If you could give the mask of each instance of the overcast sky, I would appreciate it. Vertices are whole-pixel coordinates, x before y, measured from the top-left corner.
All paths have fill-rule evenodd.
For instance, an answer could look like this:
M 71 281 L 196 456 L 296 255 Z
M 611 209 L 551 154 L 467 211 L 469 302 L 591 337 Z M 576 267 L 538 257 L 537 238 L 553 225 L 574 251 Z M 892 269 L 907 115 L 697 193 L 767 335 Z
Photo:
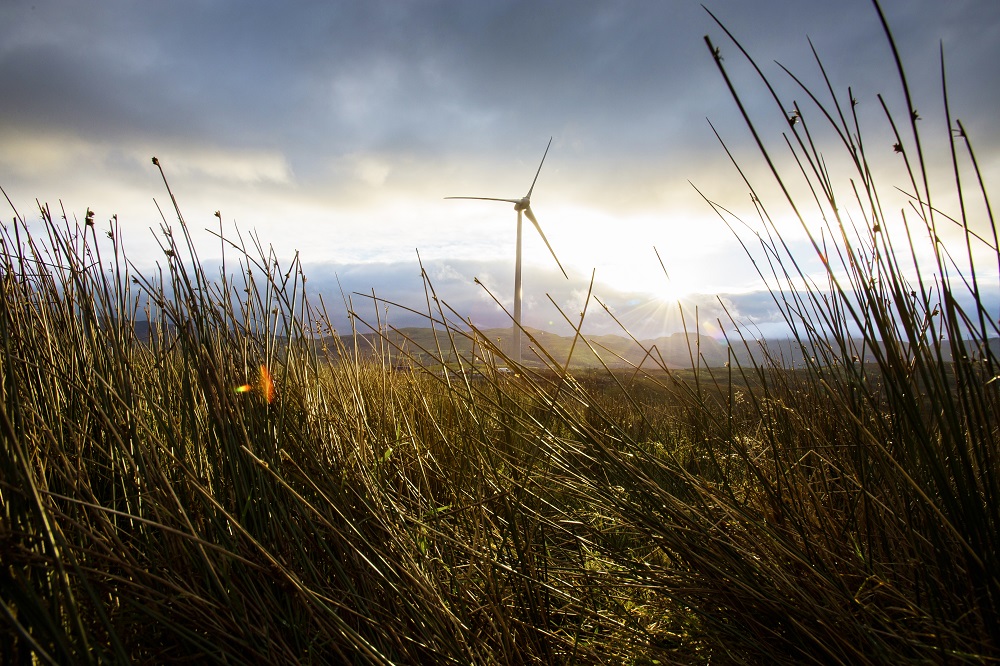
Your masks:
M 564 279 L 530 224 L 525 226 L 525 323 L 557 328 L 560 317 L 545 294 L 576 317 L 594 269 L 597 293 L 640 337 L 677 330 L 676 297 L 697 303 L 706 331 L 718 315 L 717 294 L 739 315 L 765 325 L 773 314 L 749 259 L 725 225 L 692 187 L 752 221 L 749 193 L 708 124 L 709 119 L 765 192 L 768 178 L 703 38 L 710 35 L 753 112 L 762 119 L 781 120 L 733 45 L 698 2 L 688 0 L 520 2 L 460 2 L 455 0 L 251 2 L 231 0 L 174 0 L 170 2 L 6 0 L 0 6 L 0 184 L 27 220 L 37 220 L 34 200 L 64 205 L 81 219 L 89 206 L 100 224 L 117 213 L 129 256 L 141 269 L 163 260 L 150 231 L 161 223 L 154 202 L 170 203 L 150 157 L 158 156 L 207 262 L 219 257 L 219 243 L 200 231 L 223 220 L 227 230 L 255 231 L 286 263 L 298 250 L 312 289 L 340 299 L 337 285 L 420 308 L 423 301 L 417 250 L 440 296 L 479 325 L 502 324 L 502 315 L 475 277 L 509 307 L 512 297 L 516 214 L 508 203 L 443 200 L 454 195 L 521 197 L 527 192 L 549 138 L 555 137 L 532 197 L 532 207 L 571 279 Z M 811 38 L 841 99 L 852 85 L 877 170 L 885 163 L 883 190 L 906 186 L 876 94 L 881 92 L 899 118 L 907 117 L 889 51 L 870 0 L 707 0 L 707 4 L 775 80 L 784 99 L 812 107 L 773 61 L 782 62 L 819 90 L 823 86 L 807 40 Z M 940 93 L 939 42 L 947 57 L 952 109 L 972 135 L 989 188 L 1000 182 L 1000 143 L 995 120 L 1000 101 L 1000 3 L 995 0 L 886 0 L 884 8 L 914 84 L 923 130 L 939 150 L 947 148 Z M 798 229 L 789 224 L 786 238 L 807 266 L 819 268 Z M 780 147 L 781 122 L 770 122 L 769 145 Z M 594 314 L 591 330 L 608 331 L 609 318 Z

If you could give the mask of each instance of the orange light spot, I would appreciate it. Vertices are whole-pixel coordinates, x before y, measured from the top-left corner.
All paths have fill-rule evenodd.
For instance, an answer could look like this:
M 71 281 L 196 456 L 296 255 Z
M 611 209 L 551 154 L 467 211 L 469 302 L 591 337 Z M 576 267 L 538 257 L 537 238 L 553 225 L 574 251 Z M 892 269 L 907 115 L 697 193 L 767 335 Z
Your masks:
M 273 402 L 275 391 L 274 384 L 271 375 L 266 366 L 262 364 L 260 367 L 260 377 L 257 384 L 246 384 L 239 386 L 233 390 L 237 393 L 244 393 L 259 390 L 261 394 L 269 404 Z
M 260 367 L 260 382 L 261 390 L 266 400 L 269 404 L 273 401 L 275 389 L 271 376 L 266 366 L 262 364 Z

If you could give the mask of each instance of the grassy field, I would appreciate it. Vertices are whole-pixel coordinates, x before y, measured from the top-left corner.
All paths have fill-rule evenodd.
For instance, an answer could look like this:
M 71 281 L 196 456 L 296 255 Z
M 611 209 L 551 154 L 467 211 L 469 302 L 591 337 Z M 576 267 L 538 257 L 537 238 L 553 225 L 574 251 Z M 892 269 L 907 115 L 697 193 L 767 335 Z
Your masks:
M 488 333 L 468 329 L 457 314 L 429 308 L 426 323 L 437 335 L 414 341 L 390 331 L 358 342 L 376 347 L 377 354 L 352 354 L 333 333 L 324 303 L 310 300 L 299 264 L 281 265 L 269 250 L 234 243 L 221 275 L 205 274 L 182 217 L 162 227 L 163 274 L 139 275 L 119 249 L 117 226 L 99 231 L 91 215 L 76 225 L 41 207 L 42 227 L 19 220 L 4 228 L 0 275 L 0 595 L 1 663 L 788 663 L 994 662 L 1000 660 L 1000 416 L 997 314 L 983 306 L 979 286 L 1000 264 L 995 227 L 968 135 L 949 112 L 947 141 L 956 156 L 947 196 L 964 203 L 953 216 L 965 245 L 948 248 L 935 230 L 947 218 L 932 206 L 913 103 L 887 136 L 863 144 L 850 99 L 808 93 L 811 103 L 788 120 L 789 102 L 775 98 L 775 109 L 802 172 L 771 174 L 780 185 L 793 176 L 813 183 L 815 200 L 773 202 L 796 212 L 828 270 L 821 281 L 803 272 L 761 203 L 758 238 L 770 261 L 765 271 L 799 348 L 811 350 L 792 368 L 757 348 L 744 329 L 725 321 L 732 353 L 727 367 L 700 362 L 694 338 L 689 369 L 668 367 L 651 347 L 642 368 L 611 367 L 611 357 L 582 339 L 548 357 L 537 339 L 541 366 L 517 367 Z M 912 210 L 883 213 L 864 147 L 896 144 L 913 200 Z M 842 203 L 825 174 L 813 134 L 820 125 L 857 171 Z M 567 362 L 579 350 L 608 363 L 576 372 Z M 99 232 L 116 241 L 114 256 L 100 255 Z M 470 356 L 477 362 L 475 379 L 462 369 Z M 761 141 L 764 169 L 774 162 Z

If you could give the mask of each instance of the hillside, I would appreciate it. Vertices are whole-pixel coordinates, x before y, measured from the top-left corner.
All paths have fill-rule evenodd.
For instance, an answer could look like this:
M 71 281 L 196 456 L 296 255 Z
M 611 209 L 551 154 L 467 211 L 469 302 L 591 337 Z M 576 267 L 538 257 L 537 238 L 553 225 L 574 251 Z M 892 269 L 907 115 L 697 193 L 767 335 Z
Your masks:
M 602 367 L 663 367 L 675 369 L 692 367 L 695 358 L 701 357 L 701 367 L 722 367 L 731 362 L 746 366 L 763 363 L 769 359 L 784 367 L 802 366 L 804 357 L 824 358 L 820 349 L 790 339 L 734 340 L 731 353 L 725 341 L 706 336 L 680 333 L 636 342 L 624 336 L 614 335 L 585 335 L 573 346 L 574 338 L 527 327 L 523 350 L 524 364 L 529 365 L 543 365 L 551 359 L 563 365 L 573 349 L 571 367 L 579 369 Z M 452 347 L 465 359 L 471 356 L 474 337 L 455 337 L 453 342 L 439 329 L 437 342 L 432 328 L 403 328 L 390 331 L 386 336 L 387 343 L 374 334 L 358 334 L 357 348 L 362 355 L 385 353 L 405 364 L 407 355 L 420 364 L 433 364 L 439 345 L 446 360 L 453 360 Z M 870 347 L 866 348 L 858 338 L 847 355 L 857 356 L 868 362 L 875 362 L 875 355 Z M 480 339 L 487 338 L 495 342 L 508 336 L 510 329 L 493 328 L 480 331 Z M 353 336 L 341 336 L 342 347 L 352 353 L 356 345 Z M 1000 338 L 990 338 L 989 345 L 994 354 L 1000 353 Z M 952 359 L 949 348 L 942 347 L 942 360 L 949 363 Z M 843 354 L 838 350 L 827 350 L 827 358 L 840 358 Z M 336 347 L 328 337 L 323 342 L 329 350 Z M 476 357 L 482 358 L 482 349 L 477 349 Z

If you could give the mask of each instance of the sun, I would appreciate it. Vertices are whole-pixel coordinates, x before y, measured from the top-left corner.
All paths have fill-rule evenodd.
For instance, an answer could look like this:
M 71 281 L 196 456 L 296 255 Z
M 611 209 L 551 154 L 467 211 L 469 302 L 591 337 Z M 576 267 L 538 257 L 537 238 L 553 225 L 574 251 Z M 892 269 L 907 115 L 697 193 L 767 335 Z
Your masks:
M 656 262 L 651 264 L 647 281 L 648 290 L 655 298 L 663 303 L 675 305 L 689 298 L 698 288 L 694 281 L 698 267 L 691 264 L 692 256 L 676 256 L 678 252 L 664 253 L 654 247 Z
M 676 279 L 672 279 L 665 276 L 660 276 L 656 283 L 652 292 L 657 299 L 666 303 L 673 304 L 683 300 L 690 292 L 682 282 Z
M 695 274 L 691 271 L 679 270 L 679 266 L 668 273 L 657 266 L 655 274 L 651 274 L 646 281 L 647 290 L 655 299 L 669 305 L 675 305 L 680 302 L 688 302 L 692 295 L 700 291 Z
M 655 261 L 644 265 L 639 262 L 633 262 L 627 265 L 605 266 L 602 282 L 625 293 L 630 293 L 641 299 L 648 299 L 667 306 L 676 307 L 677 303 L 688 301 L 692 294 L 699 291 L 696 282 L 697 277 L 690 276 L 684 270 L 673 270 L 668 273 Z

